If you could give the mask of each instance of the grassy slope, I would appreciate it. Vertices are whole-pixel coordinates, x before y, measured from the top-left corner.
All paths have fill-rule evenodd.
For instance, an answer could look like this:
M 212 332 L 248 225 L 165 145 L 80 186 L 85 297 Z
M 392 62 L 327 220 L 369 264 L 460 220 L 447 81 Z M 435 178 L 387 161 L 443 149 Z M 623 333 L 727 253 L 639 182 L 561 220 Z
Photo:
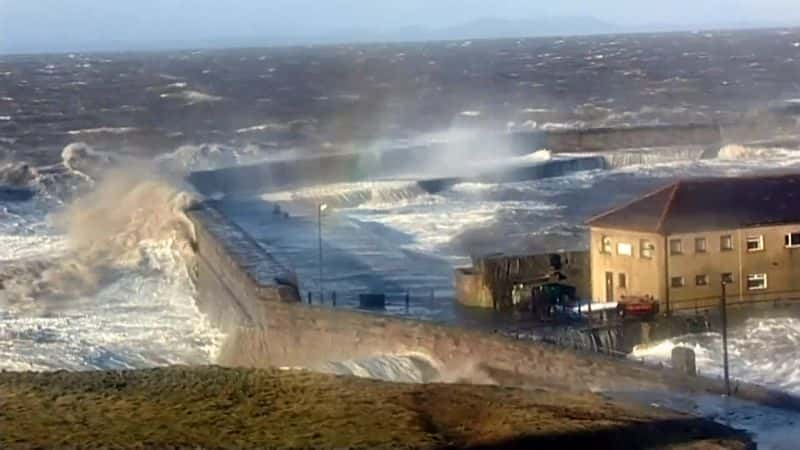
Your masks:
M 105 448 L 155 447 L 192 448 L 430 448 L 504 445 L 533 446 L 540 448 L 589 445 L 593 448 L 745 448 L 738 437 L 725 428 L 703 421 L 656 411 L 617 405 L 595 395 L 570 396 L 550 391 L 522 391 L 506 388 L 459 385 L 406 385 L 307 373 L 209 368 L 171 368 L 126 372 L 28 374 L 0 373 L 0 448 L 82 447 Z

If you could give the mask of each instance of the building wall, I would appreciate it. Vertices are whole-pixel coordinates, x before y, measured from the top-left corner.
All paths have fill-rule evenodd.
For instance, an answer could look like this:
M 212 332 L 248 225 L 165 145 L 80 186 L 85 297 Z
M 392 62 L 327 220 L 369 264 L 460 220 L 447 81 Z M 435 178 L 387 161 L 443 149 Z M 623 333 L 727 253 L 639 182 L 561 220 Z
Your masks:
M 511 295 L 513 284 L 521 279 L 533 279 L 546 276 L 552 271 L 550 264 L 550 254 L 511 256 L 505 255 L 475 258 L 473 262 L 474 267 L 469 269 L 457 269 L 455 273 L 457 300 L 462 305 L 472 307 L 507 309 L 511 307 L 512 302 Z M 591 293 L 591 285 L 588 252 L 559 252 L 563 265 L 561 271 L 567 278 L 564 282 L 576 288 L 576 294 L 581 298 L 588 298 Z
M 613 296 L 612 300 L 617 301 L 623 296 L 639 296 L 650 295 L 663 303 L 666 294 L 665 277 L 664 238 L 657 234 L 597 228 L 593 227 L 590 232 L 591 275 L 592 285 L 592 299 L 599 302 L 607 301 L 606 288 L 606 272 L 613 272 Z M 652 256 L 649 260 L 642 257 L 642 241 L 647 241 L 653 245 Z M 630 256 L 619 254 L 618 249 L 618 244 L 630 244 L 632 252 Z M 603 238 L 609 239 L 611 244 L 611 252 L 605 252 L 603 246 Z M 619 274 L 626 274 L 626 287 L 620 286 Z
M 683 255 L 668 255 L 670 277 L 683 276 L 687 284 L 683 287 L 675 288 L 670 286 L 670 302 L 673 310 L 706 308 L 718 305 L 721 294 L 721 273 L 734 273 L 734 282 L 726 287 L 729 302 L 733 304 L 753 302 L 800 299 L 800 248 L 786 248 L 784 241 L 785 235 L 790 232 L 800 232 L 800 224 L 769 227 L 760 227 L 737 230 L 729 230 L 706 233 L 672 235 L 669 239 L 682 239 L 684 250 Z M 747 275 L 767 273 L 767 288 L 763 290 L 751 290 L 747 288 Z M 747 236 L 764 236 L 764 250 L 753 252 L 746 250 Z M 720 239 L 724 234 L 733 236 L 734 247 L 733 251 L 721 251 L 720 246 Z M 697 237 L 706 237 L 707 247 L 706 253 L 697 253 L 694 243 Z M 696 277 L 703 274 L 709 275 L 709 286 L 697 286 Z
M 493 299 L 492 293 L 484 280 L 483 274 L 472 268 L 457 268 L 455 274 L 456 299 L 461 304 L 468 307 L 491 309 L 495 307 Z

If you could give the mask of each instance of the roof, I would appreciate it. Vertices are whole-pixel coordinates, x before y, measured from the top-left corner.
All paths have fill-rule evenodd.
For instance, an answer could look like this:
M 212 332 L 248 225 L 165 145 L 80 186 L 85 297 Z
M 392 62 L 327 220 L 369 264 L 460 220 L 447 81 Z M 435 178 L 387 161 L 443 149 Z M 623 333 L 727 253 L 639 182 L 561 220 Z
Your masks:
M 594 227 L 656 233 L 668 235 L 673 234 L 744 228 L 765 225 L 800 223 L 800 173 L 750 177 L 697 179 L 679 181 L 642 196 L 629 203 L 589 219 L 587 225 Z

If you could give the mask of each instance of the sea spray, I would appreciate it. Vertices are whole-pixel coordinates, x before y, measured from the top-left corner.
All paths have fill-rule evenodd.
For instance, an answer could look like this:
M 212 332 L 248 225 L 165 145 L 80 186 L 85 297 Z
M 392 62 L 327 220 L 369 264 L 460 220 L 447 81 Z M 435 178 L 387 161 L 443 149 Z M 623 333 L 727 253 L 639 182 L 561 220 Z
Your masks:
M 210 326 L 197 309 L 194 300 L 195 292 L 188 270 L 193 258 L 194 229 L 183 211 L 197 200 L 194 194 L 171 181 L 151 164 L 139 161 L 123 161 L 80 144 L 65 147 L 62 164 L 31 169 L 18 164 L 4 173 L 13 172 L 16 182 L 37 191 L 38 195 L 30 201 L 0 204 L 0 370 L 67 370 L 139 368 L 173 364 L 207 364 L 216 360 L 223 336 Z
M 800 354 L 800 319 L 787 317 L 775 318 L 750 318 L 742 325 L 731 330 L 729 338 L 729 348 L 732 378 L 800 394 L 800 368 L 796 365 Z M 696 352 L 698 371 L 709 376 L 722 376 L 722 348 L 721 335 L 717 333 L 702 333 L 677 337 L 637 349 L 632 353 L 631 358 L 651 363 L 669 364 L 672 349 L 676 347 L 688 347 Z
M 128 168 L 108 170 L 94 189 L 73 201 L 68 207 L 50 217 L 54 226 L 65 231 L 68 246 L 60 255 L 42 255 L 41 259 L 34 258 L 8 262 L 0 270 L 0 300 L 7 305 L 21 306 L 25 302 L 30 307 L 42 308 L 55 301 L 66 301 L 93 293 L 126 271 L 140 266 L 143 257 L 141 246 L 143 242 L 170 242 L 173 251 L 188 262 L 192 257 L 193 230 L 183 211 L 195 201 L 192 194 L 182 191 L 159 179 L 144 165 L 128 164 Z

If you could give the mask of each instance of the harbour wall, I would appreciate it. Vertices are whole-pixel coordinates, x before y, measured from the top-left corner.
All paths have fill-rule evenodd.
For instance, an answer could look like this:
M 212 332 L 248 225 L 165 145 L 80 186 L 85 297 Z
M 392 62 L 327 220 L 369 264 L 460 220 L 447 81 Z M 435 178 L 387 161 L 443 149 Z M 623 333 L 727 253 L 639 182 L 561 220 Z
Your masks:
M 262 368 L 287 366 L 314 368 L 329 362 L 403 354 L 426 355 L 438 369 L 444 381 L 492 382 L 504 385 L 533 388 L 547 386 L 568 390 L 638 391 L 673 390 L 719 394 L 723 391 L 720 382 L 699 377 L 689 377 L 602 355 L 575 351 L 549 344 L 520 340 L 495 334 L 445 325 L 347 310 L 308 306 L 300 302 L 298 282 L 291 272 L 272 257 L 268 251 L 209 204 L 202 204 L 187 212 L 196 229 L 197 259 L 192 271 L 197 287 L 197 304 L 213 324 L 228 335 L 218 362 L 225 366 Z M 740 386 L 738 395 L 771 405 L 800 407 L 793 397 L 752 386 Z
M 510 156 L 525 155 L 540 149 L 547 149 L 554 153 L 604 152 L 623 149 L 685 145 L 719 147 L 723 139 L 721 126 L 715 124 L 690 124 L 682 125 L 560 130 L 482 136 L 478 138 L 453 142 L 383 150 L 332 154 L 291 160 L 269 161 L 253 165 L 193 172 L 188 179 L 202 194 L 233 193 L 286 189 L 316 184 L 359 181 L 367 179 L 398 177 L 410 174 L 417 176 L 429 167 L 449 167 L 452 160 L 477 160 L 495 157 L 499 154 Z M 605 162 L 600 158 L 559 159 L 521 167 L 491 170 L 458 178 L 434 179 L 421 187 L 446 185 L 461 181 L 493 182 L 504 181 L 520 181 L 562 175 L 566 172 L 602 168 Z

